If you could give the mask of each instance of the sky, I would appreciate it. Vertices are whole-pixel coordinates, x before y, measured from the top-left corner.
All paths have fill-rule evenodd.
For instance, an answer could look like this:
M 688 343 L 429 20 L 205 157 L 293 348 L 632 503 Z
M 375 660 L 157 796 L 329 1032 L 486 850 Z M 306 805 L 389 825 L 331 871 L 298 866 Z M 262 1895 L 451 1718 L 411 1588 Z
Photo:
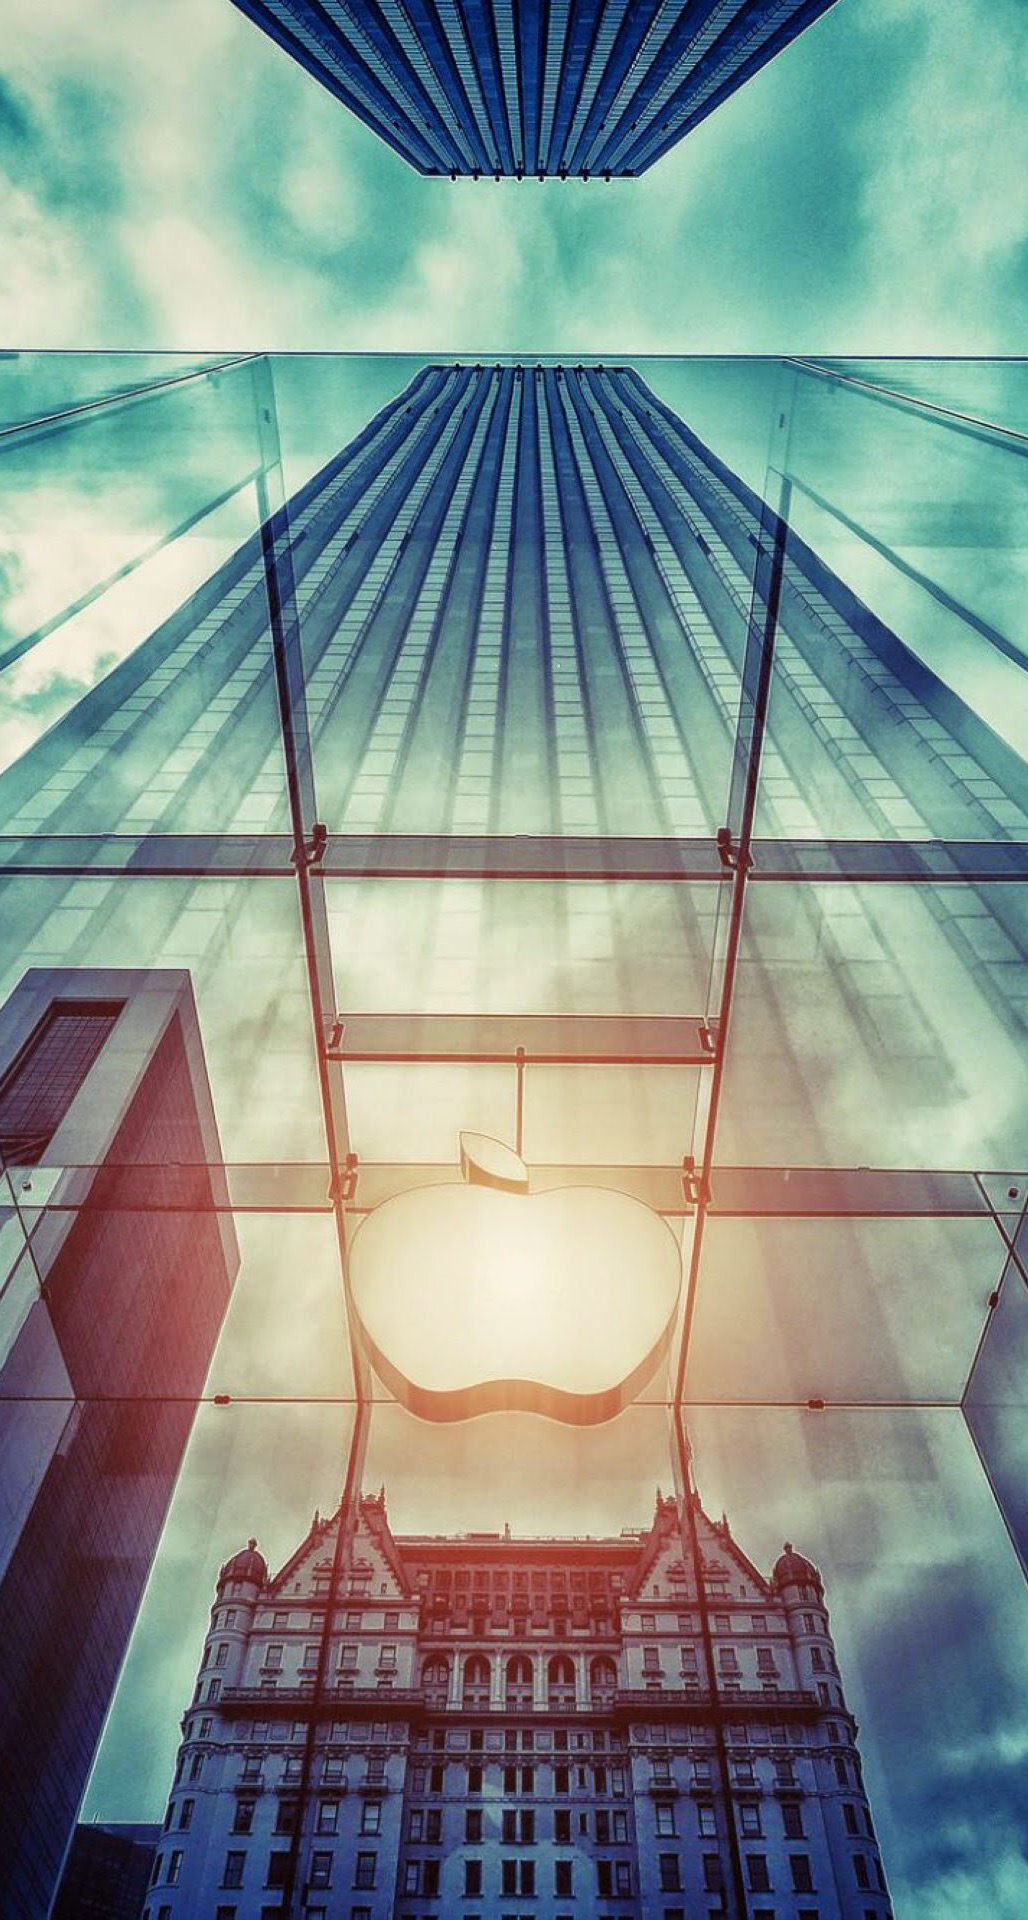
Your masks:
M 1023 0 L 844 0 L 639 182 L 443 182 L 422 180 L 223 0 L 0 0 L 0 348 L 68 349 L 622 353 L 1020 353 L 1028 300 L 1028 13 Z M 1024 1655 L 1004 1625 L 1025 1599 L 959 1415 L 833 1416 L 818 1429 L 795 1410 L 740 1419 L 715 1409 L 694 1433 L 707 1505 L 730 1510 L 742 1545 L 766 1568 L 788 1530 L 823 1563 L 901 1920 L 1017 1920 L 1028 1908 L 1028 1870 L 1016 1807 L 1025 1764 Z M 347 1423 L 337 1410 L 241 1408 L 202 1412 L 89 1807 L 108 1817 L 160 1817 L 180 1708 L 189 1694 L 216 1566 L 255 1526 L 273 1559 L 284 1560 L 316 1504 L 331 1501 Z M 498 1496 L 516 1529 L 545 1530 L 532 1499 L 540 1483 L 553 1495 L 548 1436 L 526 1421 L 455 1436 L 416 1436 L 439 1526 L 495 1525 Z M 568 1447 L 557 1522 L 601 1528 L 644 1523 L 665 1444 L 654 1410 L 643 1410 Z M 272 1229 L 259 1219 L 244 1222 L 247 1283 L 233 1303 L 235 1353 L 254 1361 L 282 1268 L 303 1276 L 313 1300 L 331 1263 L 320 1219 Z M 62 481 L 79 502 L 81 555 L 64 545 L 60 592 L 118 566 L 134 542 L 110 536 L 112 514 L 72 471 Z M 232 515 L 206 551 L 168 554 L 166 580 L 126 583 L 129 626 L 137 626 L 139 599 L 174 606 L 240 536 Z M 403 1477 L 413 1435 L 406 1416 L 384 1421 L 369 1476 L 387 1479 L 403 1527 Z M 94 612 L 64 704 L 109 663 L 117 638 L 110 599 Z M 966 1077 L 993 1102 L 1005 1085 L 1000 1054 L 973 1065 L 981 1035 L 953 1020 L 949 1034 Z M 857 1156 L 880 1139 L 875 1085 L 857 1084 L 846 1114 Z M 982 1130 L 968 1106 L 919 1113 L 931 1150 L 943 1124 Z M 31 678 L 20 684 L 48 724 L 59 695 Z M 17 607 L 20 629 L 54 611 L 51 592 Z M 486 1504 L 471 1517 L 460 1505 L 472 1463 Z M 962 1311 L 955 1254 L 946 1270 L 946 1310 Z M 258 1372 L 232 1376 L 225 1380 L 237 1393 L 267 1384 Z M 310 1353 L 292 1360 L 310 1390 Z
M 1028 118 L 1023 111 L 1028 54 L 1028 13 L 1019 0 L 843 0 L 638 182 L 424 181 L 225 0 L 0 0 L 0 333 L 7 346 L 331 349 L 466 348 L 636 351 L 1021 352 L 1028 288 Z

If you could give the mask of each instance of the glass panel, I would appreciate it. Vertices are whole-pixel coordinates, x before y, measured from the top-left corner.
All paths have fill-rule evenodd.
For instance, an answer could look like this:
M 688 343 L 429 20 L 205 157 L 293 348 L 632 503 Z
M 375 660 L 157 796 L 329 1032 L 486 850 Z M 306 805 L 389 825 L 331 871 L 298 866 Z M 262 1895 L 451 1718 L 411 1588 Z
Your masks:
M 706 1227 L 686 1390 L 690 1400 L 875 1402 L 960 1399 L 1006 1255 L 1002 1239 L 990 1219 L 716 1219 Z
M 1028 1392 L 1028 1283 L 1024 1271 L 1024 1246 L 1020 1250 L 1020 1263 L 1010 1260 L 977 1356 L 964 1401 L 964 1413 L 1022 1564 L 1028 1567 L 1028 1494 L 1025 1403 Z
M 204 373 L 175 370 L 127 387 L 35 424 L 29 419 L 0 439 L 0 496 L 5 534 L 4 600 L 0 608 L 0 656 L 5 713 L 0 742 L 0 827 L 6 833 L 171 829 L 230 822 L 248 790 L 281 800 L 282 784 L 262 561 L 255 539 L 260 464 L 251 366 L 239 361 Z M 47 744 L 29 758 L 24 750 L 47 729 Z
M 1021 1028 L 1028 924 L 1020 888 L 852 886 L 841 882 L 831 886 L 752 885 L 748 894 L 718 1139 L 718 1156 L 728 1164 L 928 1167 L 1003 1166 L 1017 1153 L 1028 1092 L 1023 1053 L 1010 1040 Z
M 1023 759 L 1028 744 L 1021 614 L 1028 575 L 1028 546 L 1022 509 L 1028 438 L 974 420 L 935 400 L 899 397 L 918 383 L 866 365 L 852 371 L 837 363 L 831 375 L 803 365 L 797 373 L 788 450 L 793 542 L 778 632 L 770 733 L 786 764 L 764 788 L 761 831 L 774 832 L 784 780 L 802 758 L 808 810 L 782 822 L 791 833 L 910 838 L 1023 839 L 1028 818 Z M 1023 371 L 988 393 L 969 394 L 1022 414 Z
M 337 1499 L 339 1471 L 352 1433 L 352 1409 L 296 1403 L 276 1406 L 236 1404 L 229 1408 L 202 1408 L 198 1415 L 83 1808 L 85 1819 L 114 1819 L 129 1799 L 144 1820 L 162 1821 L 180 1735 L 179 1714 L 193 1699 L 220 1568 L 254 1535 L 270 1569 L 276 1573 L 291 1559 L 315 1511 L 331 1512 Z M 199 1680 L 200 1702 L 209 1690 L 209 1680 Z M 252 1676 L 239 1672 L 228 1677 L 245 1682 Z M 246 1717 L 264 1714 L 259 1703 Z

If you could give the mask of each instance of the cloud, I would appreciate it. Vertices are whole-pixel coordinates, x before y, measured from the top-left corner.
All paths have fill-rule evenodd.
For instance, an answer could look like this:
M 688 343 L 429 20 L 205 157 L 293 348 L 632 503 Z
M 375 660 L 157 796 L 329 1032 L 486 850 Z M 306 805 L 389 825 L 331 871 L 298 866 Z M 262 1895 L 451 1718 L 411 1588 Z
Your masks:
M 1028 260 L 1024 241 L 1028 159 L 1017 68 L 1028 30 L 1018 0 L 889 0 L 873 8 L 844 0 L 637 183 L 424 181 L 231 6 L 193 0 L 158 9 L 137 0 L 106 10 L 8 0 L 7 78 L 0 108 L 0 151 L 12 184 L 0 214 L 5 271 L 0 320 L 6 338 L 56 345 L 224 347 L 723 351 L 1019 349 Z

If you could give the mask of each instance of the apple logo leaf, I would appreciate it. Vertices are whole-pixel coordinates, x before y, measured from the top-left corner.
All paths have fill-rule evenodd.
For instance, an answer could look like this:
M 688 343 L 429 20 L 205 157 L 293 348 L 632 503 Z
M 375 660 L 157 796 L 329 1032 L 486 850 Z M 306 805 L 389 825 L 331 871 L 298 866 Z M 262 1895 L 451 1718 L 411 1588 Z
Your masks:
M 360 1337 L 376 1374 L 398 1401 L 422 1419 L 458 1421 L 492 1411 L 528 1411 L 577 1425 L 609 1420 L 636 1398 L 667 1350 L 681 1289 L 681 1249 L 667 1221 L 629 1194 L 597 1186 L 566 1186 L 530 1193 L 526 1163 L 511 1148 L 485 1134 L 460 1133 L 460 1180 L 402 1191 L 368 1213 L 353 1236 L 349 1265 L 350 1293 Z
M 505 1191 L 527 1193 L 529 1189 L 528 1170 L 520 1156 L 511 1148 L 489 1136 L 474 1132 L 462 1131 L 459 1136 L 462 1176 L 469 1185 L 480 1184 Z

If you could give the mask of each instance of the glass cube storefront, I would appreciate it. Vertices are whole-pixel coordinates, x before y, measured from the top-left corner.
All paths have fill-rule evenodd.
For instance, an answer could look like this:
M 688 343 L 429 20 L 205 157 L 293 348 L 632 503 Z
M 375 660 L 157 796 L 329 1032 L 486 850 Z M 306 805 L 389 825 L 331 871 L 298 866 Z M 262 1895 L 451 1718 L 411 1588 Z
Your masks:
M 146 1481 L 150 1534 L 90 1700 L 97 1735 L 137 1601 L 140 1606 L 88 1787 L 85 1818 L 161 1822 L 221 1566 L 252 1536 L 273 1569 L 289 1561 L 312 1520 L 384 1487 L 394 1535 L 610 1538 L 650 1527 L 657 1490 L 719 1517 L 762 1576 L 789 1541 L 819 1569 L 896 1915 L 1021 1913 L 1028 1527 L 1023 1482 L 1028 1333 L 1026 505 L 1028 366 L 1018 362 L 643 359 L 584 365 L 384 356 L 41 356 L 1 363 L 0 802 L 4 1190 L 0 1314 L 8 1534 L 32 1577 L 25 1513 L 100 1405 L 123 1416 L 97 1436 L 90 1489 L 110 1514 L 87 1552 L 58 1536 L 75 1574 L 45 1605 L 55 1664 L 75 1668 L 77 1612 L 125 1549 L 117 1490 Z M 69 1122 L 27 1146 L 16 1099 L 35 1031 L 19 1011 L 27 975 L 70 1005 L 186 995 L 189 1080 L 155 1039 L 88 1093 L 114 1103 L 107 1133 Z M 106 1296 L 154 1329 L 139 1365 L 76 1365 L 58 1306 L 89 1264 L 151 1263 L 153 1286 Z M 531 1193 L 485 1180 L 460 1165 L 463 1133 L 519 1155 Z M 637 1223 L 658 1218 L 680 1248 L 680 1283 L 665 1302 Z M 192 1262 L 228 1276 L 204 1341 L 189 1339 Z M 529 1208 L 560 1222 L 552 1271 L 523 1225 Z M 386 1254 L 372 1255 L 370 1221 L 415 1196 Z M 61 1346 L 44 1365 L 26 1332 L 41 1304 Z M 768 1910 L 730 1876 L 711 1913 Z

